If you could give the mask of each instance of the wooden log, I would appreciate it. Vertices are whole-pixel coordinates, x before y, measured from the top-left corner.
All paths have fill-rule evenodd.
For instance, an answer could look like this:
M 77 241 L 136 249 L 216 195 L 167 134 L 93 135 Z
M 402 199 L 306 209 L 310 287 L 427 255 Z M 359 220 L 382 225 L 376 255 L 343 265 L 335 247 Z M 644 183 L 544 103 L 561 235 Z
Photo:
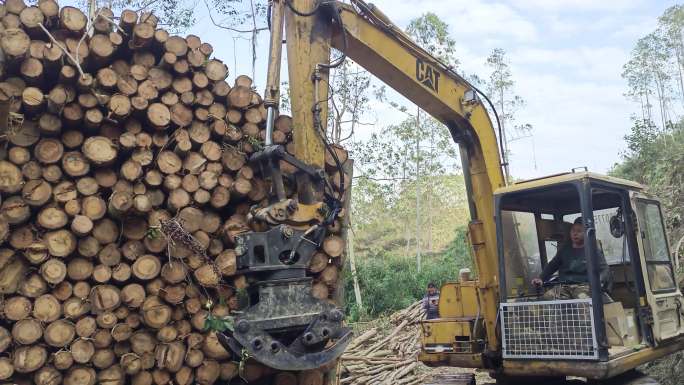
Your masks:
M 0 208 L 0 220 L 2 220 L 6 223 L 12 225 L 19 225 L 29 220 L 31 215 L 29 207 L 20 196 L 13 196 L 6 199 L 2 204 Z
M 116 94 L 111 97 L 109 101 L 108 106 L 110 113 L 110 118 L 115 120 L 120 121 L 124 119 L 130 115 L 132 111 L 132 107 L 131 100 L 128 96 L 121 94 Z
M 87 19 L 86 15 L 77 8 L 69 6 L 61 7 L 59 18 L 60 23 L 60 27 L 75 35 L 79 35 L 79 37 L 84 33 L 87 23 Z
M 211 133 L 210 128 L 206 125 L 199 122 L 193 122 L 190 127 L 188 131 L 189 136 L 192 142 L 198 147 L 205 143 L 210 139 Z
M 135 277 L 142 280 L 151 280 L 157 277 L 161 270 L 161 264 L 159 260 L 156 256 L 149 254 L 138 257 L 132 266 L 132 272 Z
M 147 118 L 149 122 L 155 129 L 160 130 L 164 130 L 168 126 L 171 121 L 171 113 L 168 107 L 161 103 L 153 103 L 148 107 L 147 112 Z
M 63 385 L 95 385 L 97 381 L 97 375 L 94 369 L 84 366 L 72 366 L 67 372 L 64 377 Z
M 181 127 L 185 127 L 189 126 L 192 122 L 193 114 L 192 110 L 187 107 L 181 103 L 177 103 L 169 108 L 170 115 L 170 119 L 176 126 Z
M 329 290 L 328 287 L 325 283 L 317 282 L 319 283 L 315 283 L 312 287 L 312 294 L 315 298 L 323 300 L 328 298 L 329 294 Z
M 23 8 L 19 14 L 19 19 L 21 23 L 24 30 L 31 36 L 35 38 L 42 36 L 43 33 L 39 26 L 39 25 L 43 23 L 45 19 L 45 16 L 39 7 L 34 6 Z
M 122 10 L 119 21 L 119 26 L 122 30 L 128 34 L 131 33 L 138 20 L 138 16 L 137 12 L 130 10 Z
M 84 258 L 75 258 L 70 260 L 67 267 L 67 274 L 70 279 L 76 281 L 83 281 L 91 277 L 94 269 L 93 263 L 89 260 Z M 77 289 L 81 289 L 83 285 L 81 283 Z M 85 294 L 83 293 L 77 293 L 80 294 Z M 86 289 L 89 291 L 89 288 Z
M 45 22 L 46 27 L 50 28 L 55 27 L 59 17 L 59 6 L 56 1 L 52 0 L 44 0 L 38 2 L 37 6 L 43 14 L 45 18 Z
M 334 235 L 325 238 L 323 245 L 323 250 L 330 256 L 334 258 L 340 256 L 344 250 L 345 245 L 344 241 L 341 237 Z
M 97 348 L 91 360 L 94 367 L 98 369 L 103 369 L 111 367 L 114 363 L 116 359 L 116 355 L 112 349 L 104 348 Z
M 23 296 L 13 296 L 15 297 L 10 297 L 4 300 L 3 307 L 3 313 L 6 318 L 11 321 L 18 321 L 27 318 L 31 314 L 33 305 L 29 299 Z M 6 329 L 3 328 L 0 332 L 0 341 L 4 346 L 5 342 L 5 333 L 7 333 Z
M 199 153 L 195 152 L 188 152 L 183 160 L 182 168 L 187 172 L 196 175 L 200 174 L 204 169 L 207 162 L 206 158 Z
M 49 113 L 44 113 L 40 115 L 38 122 L 38 127 L 41 133 L 45 135 L 56 135 L 60 133 L 62 127 L 62 123 L 60 119 L 56 115 Z
M 112 24 L 108 21 L 114 19 L 114 14 L 112 10 L 108 8 L 102 7 L 95 12 L 96 17 L 92 22 L 92 26 L 95 31 L 99 33 L 109 33 L 112 29 Z
M 22 277 L 17 277 L 16 274 L 23 274 L 23 270 L 19 268 L 23 265 L 23 261 L 17 258 L 14 262 L 4 266 L 2 270 L 0 270 L 0 293 L 14 292 L 17 288 L 12 285 L 18 283 L 15 281 Z M 35 242 L 36 240 L 35 230 L 30 226 L 22 226 L 13 229 L 9 237 L 9 244 L 15 249 L 25 249 Z M 0 259 L 8 258 L 6 249 L 0 249 Z
M 327 284 L 330 287 L 336 287 L 338 283 L 339 272 L 337 266 L 330 264 L 320 273 L 319 277 L 323 283 Z
M 27 181 L 22 190 L 22 195 L 24 203 L 33 207 L 39 207 L 44 205 L 52 198 L 52 186 L 46 181 L 42 179 L 34 179 Z
M 44 207 L 38 214 L 36 220 L 39 225 L 44 228 L 50 230 L 55 230 L 59 229 L 63 227 L 67 224 L 69 220 L 67 214 L 59 207 Z
M 317 252 L 313 255 L 307 270 L 313 273 L 319 273 L 325 269 L 328 265 L 330 257 L 326 254 L 322 252 Z
M 75 326 L 70 322 L 64 319 L 60 319 L 47 325 L 44 332 L 43 338 L 48 345 L 55 347 L 65 347 L 75 338 Z
M 231 88 L 229 84 L 224 80 L 219 80 L 214 83 L 212 88 L 212 92 L 217 99 L 218 102 L 225 103 L 227 99 L 227 96 Z
M 207 385 L 214 384 L 220 376 L 220 366 L 218 362 L 214 360 L 205 360 L 196 370 L 195 380 L 199 384 L 203 385 Z
M 66 174 L 72 177 L 78 177 L 86 175 L 90 170 L 90 164 L 81 152 L 76 151 L 72 151 L 64 154 L 62 158 L 62 168 Z
M 79 338 L 71 343 L 70 348 L 71 353 L 75 363 L 82 364 L 89 363 L 95 352 L 95 348 L 90 340 Z
M 73 296 L 81 300 L 86 300 L 90 294 L 91 286 L 88 282 L 84 281 L 77 281 L 73 287 L 74 289 Z M 88 311 L 90 311 L 90 303 L 88 303 Z M 91 267 L 91 271 L 94 271 L 94 267 Z
M 62 370 L 66 370 L 70 368 L 73 364 L 73 358 L 71 354 L 68 350 L 60 350 L 52 354 L 52 362 L 56 369 Z
M 76 184 L 76 188 L 79 193 L 84 196 L 90 196 L 95 194 L 99 191 L 99 186 L 96 179 L 91 177 L 83 177 L 78 180 Z
M 67 273 L 67 267 L 61 260 L 54 258 L 48 260 L 41 265 L 40 272 L 41 275 L 46 282 L 54 285 L 58 284 L 63 281 L 66 277 Z
M 97 382 L 103 384 L 111 384 L 122 385 L 126 383 L 126 376 L 124 371 L 121 366 L 113 365 L 108 368 L 97 372 Z
M 10 63 L 18 63 L 28 56 L 30 45 L 30 38 L 22 29 L 14 28 L 12 29 L 5 29 L 3 37 L 0 41 L 0 47 L 5 55 L 5 59 Z
M 42 112 L 43 107 L 45 103 L 45 97 L 40 89 L 36 87 L 26 87 L 22 92 L 21 98 L 24 112 L 29 115 L 34 116 Z
M 132 283 L 125 286 L 121 291 L 121 297 L 122 303 L 131 308 L 136 308 L 140 307 L 143 303 L 146 297 L 145 289 L 140 285 L 136 283 Z
M 43 164 L 54 164 L 59 162 L 63 156 L 64 150 L 62 143 L 58 140 L 50 138 L 44 138 L 39 141 L 36 145 L 34 149 L 34 155 L 37 160 Z
M 131 41 L 129 43 L 129 48 L 135 50 L 139 50 L 148 47 L 151 43 L 154 37 L 155 30 L 154 26 L 147 23 L 137 23 L 133 28 Z
M 75 236 L 69 230 L 57 230 L 55 231 L 47 232 L 43 238 L 50 253 L 50 255 L 58 257 L 66 257 L 75 251 L 77 245 Z
M 215 262 L 222 275 L 227 277 L 235 275 L 237 268 L 237 260 L 235 252 L 231 249 L 227 249 L 220 253 L 216 258 Z
M 97 328 L 96 319 L 90 316 L 86 316 L 77 321 L 75 327 L 76 335 L 82 338 L 88 338 L 92 336 L 96 332 Z
M 115 222 L 108 218 L 104 218 L 104 219 L 97 221 L 94 226 L 92 233 L 94 238 L 98 240 L 102 244 L 108 244 L 117 241 L 119 234 L 119 226 Z
M 237 171 L 244 166 L 246 162 L 246 158 L 244 154 L 239 152 L 236 148 L 228 147 L 224 152 L 221 160 L 224 167 L 229 170 L 233 171 Z
M 38 125 L 34 121 L 28 120 L 24 120 L 20 129 L 18 129 L 12 132 L 8 132 L 7 135 L 9 142 L 17 146 L 28 147 L 34 145 L 40 138 L 40 133 L 38 129 Z
M 90 161 L 99 166 L 102 166 L 110 164 L 117 158 L 117 150 L 115 145 L 108 138 L 101 136 L 93 136 L 86 139 L 82 146 L 83 155 Z
M 251 89 L 247 87 L 239 85 L 237 85 L 231 89 L 228 95 L 228 99 L 230 106 L 236 109 L 245 109 L 251 105 L 252 93 Z
M 222 81 L 227 77 L 228 73 L 228 68 L 224 63 L 219 60 L 215 59 L 207 60 L 204 71 L 206 75 L 209 80 L 213 82 Z
M 21 171 L 24 178 L 30 181 L 31 180 L 40 179 L 42 176 L 42 169 L 39 163 L 35 160 L 31 160 L 26 163 L 21 167 Z
M 73 233 L 80 237 L 83 237 L 89 235 L 93 228 L 93 221 L 88 217 L 84 215 L 76 215 L 72 220 L 70 228 Z
M 171 308 L 167 305 L 157 296 L 148 296 L 145 300 L 141 308 L 144 322 L 148 327 L 155 329 L 159 329 L 168 324 L 171 319 Z
M 97 313 L 99 313 L 112 310 L 118 307 L 121 303 L 121 293 L 117 287 L 110 285 L 96 285 L 91 291 L 89 298 L 89 300 L 93 310 Z
M 14 370 L 19 373 L 31 373 L 41 368 L 46 363 L 48 354 L 46 349 L 42 346 L 38 345 L 28 346 L 18 347 L 14 352 L 12 364 L 14 366 Z
M 204 54 L 197 49 L 189 50 L 186 57 L 189 65 L 195 70 L 201 70 L 205 63 L 207 58 Z
M 30 57 L 24 60 L 21 64 L 20 69 L 20 73 L 23 79 L 28 85 L 33 86 L 38 86 L 42 85 L 44 72 L 43 65 L 40 60 Z
M 52 291 L 52 295 L 61 302 L 65 301 L 70 298 L 73 293 L 73 286 L 69 281 L 64 281 L 54 287 Z
M 21 190 L 24 182 L 23 176 L 19 168 L 15 165 L 9 162 L 0 159 L 0 175 L 2 175 L 2 178 L 0 178 L 0 192 L 6 193 L 10 194 L 15 193 Z
M 50 366 L 44 366 L 37 370 L 33 378 L 34 382 L 38 385 L 61 385 L 63 378 L 62 373 L 54 367 Z
M 44 294 L 48 291 L 48 284 L 39 273 L 34 273 L 25 278 L 20 282 L 20 286 L 18 290 L 19 294 L 26 296 L 30 298 L 36 298 Z

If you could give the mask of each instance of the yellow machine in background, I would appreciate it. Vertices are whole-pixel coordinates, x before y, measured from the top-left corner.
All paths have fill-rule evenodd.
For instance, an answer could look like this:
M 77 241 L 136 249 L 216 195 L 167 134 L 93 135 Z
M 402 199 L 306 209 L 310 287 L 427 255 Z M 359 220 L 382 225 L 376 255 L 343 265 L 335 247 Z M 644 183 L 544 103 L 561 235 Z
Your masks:
M 422 321 L 423 338 L 420 359 L 428 365 L 485 368 L 502 383 L 524 378 L 577 376 L 595 380 L 615 378 L 623 384 L 631 383 L 635 367 L 684 348 L 682 294 L 674 283 L 674 270 L 658 202 L 644 194 L 642 185 L 581 170 L 506 186 L 502 165 L 500 145 L 483 99 L 496 111 L 485 95 L 443 63 L 417 45 L 373 5 L 357 0 L 347 4 L 335 1 L 303 0 L 272 0 L 271 5 L 271 33 L 270 60 L 265 101 L 268 111 L 266 147 L 272 146 L 270 139 L 279 98 L 279 82 L 282 41 L 285 37 L 294 128 L 295 157 L 311 169 L 297 176 L 299 202 L 310 206 L 322 200 L 322 184 L 313 178 L 324 163 L 329 71 L 349 57 L 447 126 L 460 151 L 470 210 L 469 235 L 478 279 L 447 283 L 441 288 L 439 319 Z M 529 284 L 562 246 L 571 222 L 582 216 L 585 233 L 585 254 L 591 290 L 590 299 L 541 301 L 542 292 Z M 615 279 L 606 287 L 599 279 L 597 260 L 602 249 Z M 332 47 L 342 55 L 330 62 Z

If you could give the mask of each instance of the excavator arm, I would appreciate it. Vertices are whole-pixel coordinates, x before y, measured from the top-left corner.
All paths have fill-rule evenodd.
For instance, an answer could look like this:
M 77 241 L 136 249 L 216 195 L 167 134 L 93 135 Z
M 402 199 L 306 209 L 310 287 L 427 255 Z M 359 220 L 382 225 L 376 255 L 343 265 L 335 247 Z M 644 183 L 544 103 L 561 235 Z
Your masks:
M 448 127 L 454 140 L 459 146 L 461 155 L 471 217 L 470 236 L 478 272 L 478 297 L 470 300 L 477 301 L 485 327 L 487 347 L 492 352 L 499 350 L 499 340 L 496 333 L 496 323 L 498 304 L 498 266 L 493 193 L 494 189 L 505 185 L 498 144 L 494 128 L 487 112 L 476 90 L 460 76 L 414 42 L 376 8 L 361 1 L 353 1 L 351 5 L 339 5 L 341 25 L 333 24 L 332 46 L 343 52 L 354 61 Z
M 313 165 L 321 164 L 323 158 L 321 139 L 313 130 L 324 128 L 324 118 L 319 128 L 313 126 L 315 106 L 323 104 L 327 97 L 327 83 L 316 85 L 316 77 L 327 77 L 326 68 L 319 63 L 327 63 L 331 46 L 354 61 L 448 127 L 454 140 L 460 148 L 471 216 L 470 233 L 478 274 L 478 301 L 486 332 L 487 348 L 491 351 L 499 351 L 499 341 L 495 332 L 498 302 L 496 235 L 494 217 L 493 190 L 505 185 L 498 143 L 493 125 L 476 89 L 454 71 L 414 42 L 375 7 L 360 0 L 353 0 L 350 5 L 337 2 L 317 2 L 309 0 L 283 0 L 286 6 L 286 26 L 290 95 L 295 126 L 294 139 L 296 148 L 302 151 L 295 156 Z M 313 152 L 316 158 L 308 158 Z
M 496 134 L 476 89 L 451 69 L 420 47 L 373 6 L 358 0 L 352 0 L 351 4 L 324 0 L 272 0 L 270 6 L 271 38 L 267 82 L 264 102 L 268 112 L 265 149 L 253 156 L 252 161 L 258 163 L 272 181 L 271 204 L 255 213 L 256 218 L 266 219 L 271 230 L 260 233 L 248 233 L 240 238 L 237 250 L 239 268 L 259 281 L 258 302 L 236 318 L 234 333 L 220 336 L 221 342 L 238 354 L 246 354 L 276 369 L 305 370 L 325 365 L 341 355 L 350 338 L 349 330 L 343 326 L 343 314 L 330 303 L 312 298 L 310 278 L 306 278 L 306 267 L 315 248 L 311 246 L 322 240 L 325 219 L 319 215 L 325 205 L 328 220 L 339 210 L 339 197 L 331 197 L 323 172 L 325 152 L 330 151 L 336 159 L 325 136 L 327 119 L 328 81 L 329 71 L 348 57 L 353 60 L 447 126 L 460 149 L 471 217 L 469 232 L 479 278 L 471 283 L 472 291 L 463 301 L 473 304 L 477 315 L 474 324 L 483 324 L 486 352 L 496 357 L 500 349 L 496 331 L 498 292 L 493 190 L 505 184 Z M 272 142 L 273 124 L 278 106 L 283 37 L 286 41 L 290 101 L 293 119 L 294 157 Z M 296 174 L 297 199 L 286 199 L 278 163 L 286 161 L 301 171 Z M 283 262 L 283 254 L 294 255 L 296 250 L 299 257 Z M 331 47 L 342 55 L 331 61 Z M 448 331 L 453 325 L 445 322 L 441 328 Z M 265 257 L 256 250 L 266 250 Z

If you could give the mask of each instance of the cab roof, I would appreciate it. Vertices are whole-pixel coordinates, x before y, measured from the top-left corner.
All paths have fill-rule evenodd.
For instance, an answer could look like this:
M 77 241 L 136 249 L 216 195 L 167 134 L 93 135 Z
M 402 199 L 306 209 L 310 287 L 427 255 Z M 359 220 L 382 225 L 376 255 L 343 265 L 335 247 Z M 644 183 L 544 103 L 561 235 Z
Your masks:
M 627 189 L 639 191 L 645 190 L 642 184 L 624 179 L 585 171 L 581 172 L 570 172 L 551 175 L 543 177 L 516 182 L 508 186 L 496 189 L 493 194 L 498 195 L 521 191 L 525 190 L 551 186 L 564 183 L 578 181 L 584 179 L 619 186 Z

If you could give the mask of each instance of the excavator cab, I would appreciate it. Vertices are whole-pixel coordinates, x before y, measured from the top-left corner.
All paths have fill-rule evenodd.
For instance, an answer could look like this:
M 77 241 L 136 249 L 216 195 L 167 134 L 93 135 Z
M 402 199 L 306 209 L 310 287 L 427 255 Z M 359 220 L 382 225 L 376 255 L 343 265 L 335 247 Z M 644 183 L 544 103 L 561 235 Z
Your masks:
M 488 368 L 499 379 L 516 379 L 534 377 L 560 378 L 570 376 L 602 380 L 630 374 L 638 366 L 684 348 L 684 314 L 682 294 L 676 283 L 677 264 L 671 257 L 659 202 L 645 194 L 643 186 L 637 183 L 584 171 L 562 174 L 518 183 L 495 190 L 494 199 L 498 261 L 498 311 L 495 321 L 482 316 L 483 301 L 480 292 L 490 287 L 483 285 L 482 277 L 445 283 L 441 288 L 438 319 L 422 320 L 422 348 L 419 359 L 431 367 L 443 365 Z M 584 288 L 582 295 L 569 296 L 556 275 L 539 287 L 531 282 L 569 241 L 570 226 L 581 216 L 584 235 L 584 261 L 588 275 L 588 289 Z M 475 220 L 470 226 L 470 239 L 475 255 L 482 252 L 483 237 Z M 493 350 L 486 334 L 488 321 L 493 321 L 499 348 Z M 600 265 L 603 269 L 605 279 L 600 279 Z
M 574 172 L 515 184 L 496 190 L 495 195 L 500 295 L 499 316 L 504 373 L 524 375 L 531 373 L 525 367 L 537 361 L 544 362 L 544 370 L 534 371 L 538 375 L 578 375 L 591 378 L 603 378 L 629 369 L 637 357 L 645 362 L 653 358 L 652 354 L 682 343 L 682 338 L 676 338 L 684 332 L 682 294 L 676 284 L 676 263 L 671 257 L 659 203 L 645 194 L 641 185 L 633 182 L 586 172 Z M 563 284 L 553 277 L 539 287 L 531 283 L 569 240 L 569 229 L 577 217 L 582 217 L 585 238 L 584 253 L 590 290 L 585 294 L 568 298 L 567 291 L 557 289 Z M 605 257 L 609 272 L 607 279 L 599 278 L 601 254 Z M 605 365 L 586 365 L 586 361 L 599 361 Z M 652 349 L 650 354 L 640 354 L 645 349 Z

